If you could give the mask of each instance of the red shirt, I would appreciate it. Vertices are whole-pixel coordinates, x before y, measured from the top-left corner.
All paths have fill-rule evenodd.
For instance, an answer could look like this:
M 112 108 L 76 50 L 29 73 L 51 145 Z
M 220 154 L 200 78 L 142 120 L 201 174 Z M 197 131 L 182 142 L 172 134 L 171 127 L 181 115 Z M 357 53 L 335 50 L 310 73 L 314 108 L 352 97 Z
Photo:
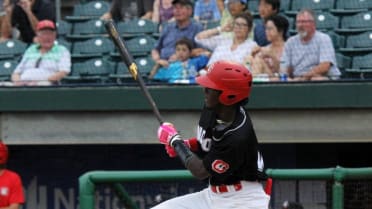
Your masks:
M 6 207 L 10 205 L 11 204 L 16 203 L 23 204 L 25 201 L 23 189 L 22 184 L 22 182 L 18 174 L 12 171 L 5 169 L 4 169 L 2 174 L 0 176 L 0 207 Z

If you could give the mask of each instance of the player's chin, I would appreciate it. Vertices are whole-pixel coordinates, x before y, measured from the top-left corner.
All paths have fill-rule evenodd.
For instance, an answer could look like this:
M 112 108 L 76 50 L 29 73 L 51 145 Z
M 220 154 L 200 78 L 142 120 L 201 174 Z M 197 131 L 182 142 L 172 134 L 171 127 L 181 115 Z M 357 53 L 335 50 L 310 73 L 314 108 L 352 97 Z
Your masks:
M 205 100 L 205 107 L 210 110 L 211 110 L 215 109 L 216 105 L 214 105 L 209 102 L 207 101 L 209 100 Z

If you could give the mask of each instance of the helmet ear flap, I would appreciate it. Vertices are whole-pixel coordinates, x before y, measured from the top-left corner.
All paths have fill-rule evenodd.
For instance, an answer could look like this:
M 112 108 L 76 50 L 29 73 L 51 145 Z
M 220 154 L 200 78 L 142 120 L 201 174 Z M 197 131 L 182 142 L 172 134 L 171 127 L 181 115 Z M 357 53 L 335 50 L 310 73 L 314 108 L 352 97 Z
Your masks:
M 234 92 L 224 91 L 223 91 L 219 97 L 219 100 L 222 104 L 227 105 L 231 105 L 237 102 L 237 96 L 232 93 Z

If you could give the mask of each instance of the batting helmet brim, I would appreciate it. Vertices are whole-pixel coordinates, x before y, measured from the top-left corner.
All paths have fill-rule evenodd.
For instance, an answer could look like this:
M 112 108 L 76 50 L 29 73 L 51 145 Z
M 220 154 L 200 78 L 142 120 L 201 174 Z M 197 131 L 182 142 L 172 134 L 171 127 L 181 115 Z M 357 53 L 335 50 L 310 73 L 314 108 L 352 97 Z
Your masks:
M 199 85 L 207 88 L 219 90 L 219 89 L 218 85 L 205 75 L 201 75 L 196 78 L 196 83 L 200 84 Z

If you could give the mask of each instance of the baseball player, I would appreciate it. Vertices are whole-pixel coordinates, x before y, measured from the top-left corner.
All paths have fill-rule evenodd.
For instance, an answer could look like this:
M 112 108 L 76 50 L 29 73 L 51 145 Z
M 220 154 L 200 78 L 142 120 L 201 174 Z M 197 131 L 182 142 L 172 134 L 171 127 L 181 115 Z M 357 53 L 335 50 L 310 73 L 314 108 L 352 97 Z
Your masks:
M 252 76 L 248 69 L 239 64 L 226 61 L 218 61 L 208 68 L 206 75 L 197 77 L 195 82 L 204 87 L 205 105 L 199 121 L 197 137 L 184 141 L 171 123 L 163 123 L 158 130 L 158 137 L 160 142 L 165 145 L 167 152 L 170 157 L 178 156 L 188 170 L 198 179 L 208 179 L 210 185 L 202 191 L 168 200 L 154 207 L 154 209 L 173 209 L 177 208 L 190 209 L 264 209 L 268 207 L 270 197 L 264 191 L 259 181 L 267 178 L 263 170 L 264 166 L 263 159 L 258 149 L 258 144 L 255 132 L 249 116 L 244 107 L 250 94 L 252 82 Z
M 21 180 L 18 174 L 5 168 L 8 158 L 8 148 L 4 143 L 0 141 L 0 209 L 20 209 L 21 206 L 25 201 L 22 184 Z

